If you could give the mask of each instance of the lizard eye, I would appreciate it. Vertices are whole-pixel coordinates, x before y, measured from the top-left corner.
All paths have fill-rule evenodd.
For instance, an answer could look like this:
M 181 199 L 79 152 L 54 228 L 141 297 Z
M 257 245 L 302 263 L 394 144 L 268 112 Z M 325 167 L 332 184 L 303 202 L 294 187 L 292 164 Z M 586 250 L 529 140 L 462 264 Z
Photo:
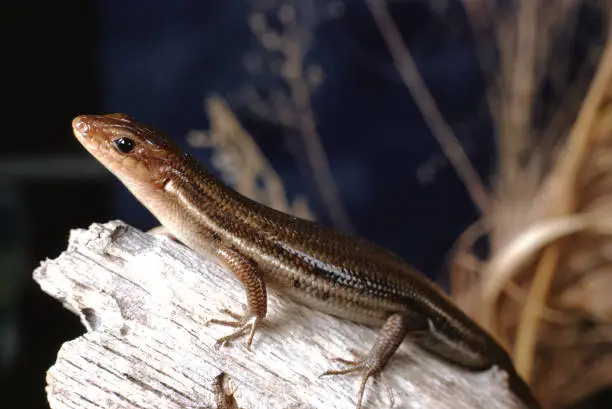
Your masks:
M 122 153 L 126 154 L 130 152 L 134 149 L 135 145 L 134 141 L 128 138 L 126 138 L 122 137 L 122 138 L 115 139 L 113 142 L 117 150 Z

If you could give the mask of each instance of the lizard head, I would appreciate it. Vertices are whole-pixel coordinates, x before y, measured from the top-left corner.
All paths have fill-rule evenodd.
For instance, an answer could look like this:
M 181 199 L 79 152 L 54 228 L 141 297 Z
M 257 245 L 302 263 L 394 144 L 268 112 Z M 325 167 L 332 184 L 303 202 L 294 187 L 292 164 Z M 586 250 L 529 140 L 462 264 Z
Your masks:
M 81 144 L 101 163 L 114 174 L 131 190 L 135 188 L 149 188 L 154 187 L 163 188 L 173 167 L 173 163 L 177 162 L 182 155 L 178 147 L 162 134 L 150 127 L 138 122 L 133 118 L 125 114 L 116 113 L 105 115 L 82 115 L 75 118 L 72 123 L 74 134 Z

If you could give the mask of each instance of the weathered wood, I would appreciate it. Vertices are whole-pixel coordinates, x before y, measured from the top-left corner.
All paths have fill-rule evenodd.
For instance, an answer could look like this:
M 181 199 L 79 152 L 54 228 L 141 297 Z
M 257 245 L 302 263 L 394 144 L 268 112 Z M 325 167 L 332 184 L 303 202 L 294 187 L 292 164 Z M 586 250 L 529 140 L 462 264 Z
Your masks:
M 269 314 L 265 327 L 256 333 L 252 353 L 246 350 L 243 340 L 219 349 L 214 348 L 214 341 L 231 330 L 225 327 L 204 324 L 208 318 L 219 316 L 218 310 L 225 307 L 238 312 L 244 299 L 243 289 L 231 274 L 181 245 L 161 236 L 146 234 L 117 221 L 94 225 L 87 230 L 72 230 L 68 249 L 56 259 L 44 261 L 34 273 L 34 278 L 46 292 L 61 301 L 65 307 L 79 315 L 87 330 L 84 335 L 63 345 L 47 375 L 48 400 L 52 409 L 125 408 L 230 408 L 234 406 L 216 406 L 220 397 L 219 376 L 224 372 L 226 401 L 233 392 L 240 408 L 354 408 L 359 381 L 357 376 L 319 377 L 327 368 L 338 365 L 329 360 L 335 357 L 351 358 L 348 348 L 366 352 L 375 339 L 376 330 L 313 311 L 273 293 L 269 295 Z M 369 382 L 363 408 L 457 408 L 516 409 L 521 407 L 507 390 L 505 373 L 495 368 L 481 373 L 471 373 L 445 363 L 405 341 L 377 382 Z

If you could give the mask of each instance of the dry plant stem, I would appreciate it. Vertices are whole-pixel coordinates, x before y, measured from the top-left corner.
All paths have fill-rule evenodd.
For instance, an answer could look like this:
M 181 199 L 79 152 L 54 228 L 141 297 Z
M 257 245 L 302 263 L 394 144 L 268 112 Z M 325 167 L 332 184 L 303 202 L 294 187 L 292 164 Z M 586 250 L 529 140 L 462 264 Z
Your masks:
M 450 252 L 450 260 L 457 260 L 458 255 L 471 255 L 470 259 L 475 261 L 474 265 L 480 265 L 483 260 L 479 260 L 471 250 L 479 238 L 483 237 L 486 233 L 486 228 L 483 218 L 471 224 L 459 237 Z M 450 294 L 464 294 L 472 285 L 469 279 L 477 279 L 476 275 L 480 268 L 469 268 L 470 274 L 457 274 L 455 269 L 459 268 L 464 269 L 463 265 L 458 265 L 451 263 L 449 268 L 451 269 L 449 276 L 450 278 Z
M 314 220 L 314 216 L 306 204 L 300 209 L 290 204 L 280 177 L 267 160 L 251 136 L 243 127 L 227 103 L 223 98 L 217 96 L 206 99 L 205 109 L 210 119 L 210 131 L 208 135 L 208 142 L 216 151 L 217 155 L 238 155 L 242 163 L 239 169 L 233 169 L 229 166 L 221 167 L 221 172 L 233 172 L 234 186 L 236 190 L 250 198 L 284 212 L 293 214 L 299 217 Z M 257 178 L 263 182 L 260 188 Z
M 500 174 L 512 179 L 517 174 L 519 163 L 515 160 L 521 157 L 523 150 L 529 146 L 531 119 L 531 107 L 535 87 L 536 61 L 537 36 L 538 12 L 541 7 L 541 0 L 520 0 L 516 28 L 517 39 L 511 52 L 511 61 L 504 61 L 505 76 L 509 77 L 509 84 L 503 88 L 511 93 L 506 115 L 503 115 L 501 134 L 508 136 L 500 139 L 500 151 L 504 153 L 500 155 Z M 506 32 L 502 29 L 501 34 Z M 510 56 L 506 55 L 506 60 Z
M 529 290 L 529 294 L 524 305 L 519 319 L 513 357 L 516 369 L 526 382 L 530 383 L 533 369 L 536 345 L 538 337 L 538 329 L 541 318 L 543 307 L 546 303 L 552 280 L 561 252 L 563 241 L 558 241 L 545 248 L 535 270 L 534 279 Z
M 449 125 L 445 120 L 438 108 L 432 95 L 428 90 L 408 49 L 390 13 L 386 0 L 365 0 L 397 66 L 396 67 L 404 82 L 414 99 L 425 121 L 447 157 L 464 183 L 472 199 L 484 215 L 489 207 L 489 196 L 483 184 Z
M 329 167 L 329 162 L 317 131 L 316 124 L 311 106 L 309 87 L 304 76 L 304 45 L 302 40 L 305 36 L 300 34 L 298 28 L 292 27 L 297 33 L 287 35 L 282 42 L 282 50 L 286 58 L 284 72 L 284 76 L 290 89 L 292 100 L 296 104 L 297 112 L 295 123 L 303 142 L 307 158 L 311 166 L 315 181 L 322 198 L 330 213 L 330 217 L 337 226 L 347 231 L 354 231 L 354 227 L 346 210 Z
M 609 33 L 609 37 L 603 52 L 597 72 L 592 82 L 588 93 L 583 104 L 576 121 L 570 132 L 569 139 L 570 143 L 567 155 L 564 159 L 574 166 L 568 166 L 566 172 L 570 175 L 576 176 L 578 170 L 583 164 L 586 154 L 589 150 L 588 144 L 599 135 L 590 131 L 596 119 L 601 102 L 609 91 L 612 84 L 612 37 L 612 28 Z M 571 207 L 575 207 L 574 202 Z
M 289 212 L 290 208 L 285 191 L 280 178 L 268 162 L 256 143 L 243 127 L 225 100 L 216 96 L 207 98 L 205 105 L 205 109 L 210 119 L 211 136 L 215 139 L 215 148 L 229 150 L 235 147 L 240 149 L 244 164 L 245 177 L 236 177 L 236 190 L 260 202 L 262 198 L 256 196 L 257 183 L 252 178 L 259 175 L 264 181 L 265 202 L 280 211 Z
M 244 290 L 232 274 L 180 244 L 166 238 L 143 233 L 117 220 L 72 231 L 68 248 L 56 259 L 43 261 L 33 276 L 44 291 L 61 301 L 65 307 L 79 316 L 88 332 L 63 345 L 54 364 L 47 373 L 47 394 L 51 409 L 94 409 L 107 408 L 128 409 L 279 408 L 321 408 L 354 409 L 359 382 L 356 376 L 319 377 L 324 371 L 335 368 L 331 358 L 350 356 L 347 351 L 368 348 L 376 338 L 376 330 L 312 310 L 271 292 L 268 300 L 269 316 L 254 340 L 252 352 L 247 351 L 242 340 L 222 349 L 214 349 L 215 340 L 227 334 L 228 328 L 204 324 L 209 318 L 218 316 L 220 308 L 238 309 L 244 298 Z M 495 368 L 481 372 L 468 372 L 424 352 L 409 342 L 404 342 L 383 373 L 386 383 L 392 388 L 396 407 L 440 409 L 518 409 L 523 407 L 507 389 L 505 375 Z M 369 382 L 365 389 L 364 409 L 392 407 L 380 382 Z M 234 388 L 221 388 L 224 379 L 232 383 Z
M 566 199 L 565 208 L 558 209 L 562 215 L 575 211 L 577 207 L 575 195 L 576 179 L 579 169 L 583 166 L 589 143 L 595 143 L 591 139 L 597 136 L 592 130 L 600 104 L 612 85 L 612 40 L 608 40 L 599 67 L 580 112 L 577 120 L 569 136 L 569 148 L 566 156 L 561 158 L 565 172 L 560 179 L 559 193 L 558 197 Z M 533 365 L 535 350 L 542 310 L 542 306 L 546 304 L 547 299 L 560 253 L 561 242 L 556 242 L 544 250 L 542 257 L 539 262 L 530 291 L 519 321 L 515 346 L 515 365 L 519 374 L 529 381 Z
M 578 232 L 586 230 L 599 234 L 612 235 L 612 224 L 608 220 L 604 223 L 596 218 L 581 214 L 565 217 L 550 218 L 528 228 L 506 245 L 487 264 L 481 273 L 483 277 L 494 277 L 483 283 L 483 296 L 489 307 L 493 304 L 507 283 L 528 260 L 538 254 L 540 250 L 560 239 Z M 489 315 L 488 325 L 492 325 L 493 315 Z
M 485 81 L 488 73 L 493 72 L 495 65 L 491 45 L 487 44 L 494 32 L 493 24 L 499 24 L 498 20 L 494 14 L 496 7 L 494 3 L 489 0 L 471 0 L 463 2 L 463 7 L 468 17 L 472 31 L 473 38 L 475 42 L 475 52 L 482 72 L 484 73 Z M 494 92 L 488 91 L 486 95 L 489 111 L 495 121 L 499 121 L 498 102 L 495 97 Z
M 310 101 L 309 92 L 306 85 L 303 80 L 296 79 L 290 83 L 294 100 L 297 102 L 303 115 L 298 119 L 300 132 L 305 148 L 307 156 L 312 168 L 313 173 L 323 199 L 326 203 L 332 219 L 340 228 L 350 232 L 355 230 L 341 198 L 331 172 L 327 158 L 317 131 L 313 113 L 310 107 Z
M 544 77 L 556 77 L 551 73 L 547 74 L 548 66 L 552 64 L 551 70 L 561 72 L 560 77 L 566 77 L 567 64 L 553 53 L 554 32 L 570 31 L 570 26 L 575 22 L 576 8 L 582 0 L 519 0 L 514 2 L 509 11 L 501 12 L 496 22 L 497 40 L 499 52 L 500 76 L 500 90 L 489 92 L 489 102 L 498 125 L 499 173 L 505 181 L 519 181 L 523 170 L 525 158 L 529 156 L 537 146 L 539 141 L 546 140 L 533 134 L 534 109 L 538 103 L 538 95 Z

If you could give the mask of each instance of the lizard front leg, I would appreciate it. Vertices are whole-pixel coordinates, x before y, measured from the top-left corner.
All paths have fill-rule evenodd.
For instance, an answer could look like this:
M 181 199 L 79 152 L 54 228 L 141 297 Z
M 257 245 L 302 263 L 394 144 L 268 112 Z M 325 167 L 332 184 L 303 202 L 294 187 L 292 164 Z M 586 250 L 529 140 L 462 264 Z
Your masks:
M 265 285 L 262 279 L 257 266 L 253 261 L 243 256 L 233 249 L 217 244 L 214 246 L 214 253 L 218 261 L 238 278 L 244 287 L 247 297 L 247 311 L 242 314 L 235 313 L 226 309 L 220 311 L 234 319 L 232 320 L 211 319 L 206 322 L 233 327 L 238 329 L 229 335 L 218 339 L 216 343 L 217 346 L 222 345 L 229 341 L 241 337 L 249 330 L 249 335 L 247 347 L 250 351 L 255 330 L 257 326 L 265 317 L 267 310 L 267 298 Z M 174 234 L 168 229 L 161 224 L 147 231 L 151 234 L 157 234 L 166 236 L 173 240 L 178 240 Z
M 234 332 L 217 340 L 216 345 L 218 346 L 223 345 L 229 341 L 242 337 L 248 333 L 247 347 L 250 351 L 255 331 L 258 326 L 265 317 L 267 312 L 267 298 L 266 287 L 258 267 L 256 263 L 233 249 L 219 245 L 214 249 L 214 253 L 220 263 L 234 274 L 242 284 L 245 290 L 247 300 L 246 311 L 242 314 L 235 313 L 226 309 L 222 310 L 222 312 L 234 319 L 232 320 L 209 319 L 207 323 L 223 325 L 237 328 Z

